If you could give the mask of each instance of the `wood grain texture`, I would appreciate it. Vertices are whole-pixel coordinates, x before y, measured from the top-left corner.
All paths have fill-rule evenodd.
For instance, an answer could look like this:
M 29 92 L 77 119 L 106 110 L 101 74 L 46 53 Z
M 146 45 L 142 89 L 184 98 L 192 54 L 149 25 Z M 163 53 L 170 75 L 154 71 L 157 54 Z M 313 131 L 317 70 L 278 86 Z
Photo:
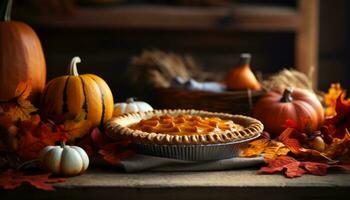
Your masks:
M 298 32 L 296 36 L 295 52 L 296 58 L 296 68 L 300 71 L 312 77 L 314 87 L 317 87 L 318 65 L 318 36 L 319 20 L 318 22 L 319 14 L 319 0 L 310 0 L 306 1 L 300 0 L 297 2 L 299 3 L 300 23 L 301 23 Z
M 18 13 L 18 17 L 22 15 L 33 24 L 47 27 L 76 28 L 107 28 L 142 29 L 182 30 L 213 30 L 217 29 L 228 30 L 257 31 L 295 31 L 299 28 L 298 13 L 294 8 L 279 6 L 250 6 L 237 5 L 229 7 L 179 7 L 173 6 L 137 5 L 130 6 L 124 6 L 105 8 L 81 8 L 77 7 L 73 14 L 69 15 L 27 15 L 25 11 Z
M 90 169 L 86 174 L 68 179 L 67 182 L 55 185 L 57 191 L 53 192 L 45 192 L 26 187 L 11 191 L 0 190 L 0 196 L 4 199 L 18 199 L 22 198 L 39 200 L 44 199 L 97 199 L 109 199 L 112 197 L 119 200 L 126 199 L 149 199 L 153 200 L 162 199 L 224 199 L 260 199 L 263 197 L 270 200 L 311 199 L 345 199 L 350 197 L 348 190 L 350 186 L 350 174 L 337 173 L 333 173 L 326 176 L 314 176 L 306 175 L 302 177 L 294 179 L 288 179 L 280 175 L 256 175 L 256 169 L 237 170 L 217 172 L 168 172 L 164 173 L 158 172 L 151 172 L 127 174 L 117 169 L 108 168 L 103 170 Z

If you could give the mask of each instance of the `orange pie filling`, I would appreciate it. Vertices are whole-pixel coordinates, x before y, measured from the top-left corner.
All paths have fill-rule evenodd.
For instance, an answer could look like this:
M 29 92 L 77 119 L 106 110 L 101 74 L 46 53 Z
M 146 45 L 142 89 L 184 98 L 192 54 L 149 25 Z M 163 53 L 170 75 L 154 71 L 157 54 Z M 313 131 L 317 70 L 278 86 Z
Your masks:
M 237 131 L 244 130 L 243 126 L 239 125 L 235 123 L 231 120 L 226 120 L 216 117 L 203 117 L 192 115 L 179 115 L 175 116 L 167 115 L 163 115 L 161 116 L 154 116 L 148 119 L 142 120 L 138 123 L 128 126 L 132 129 L 150 133 L 160 133 L 174 135 L 199 135 L 221 133 Z

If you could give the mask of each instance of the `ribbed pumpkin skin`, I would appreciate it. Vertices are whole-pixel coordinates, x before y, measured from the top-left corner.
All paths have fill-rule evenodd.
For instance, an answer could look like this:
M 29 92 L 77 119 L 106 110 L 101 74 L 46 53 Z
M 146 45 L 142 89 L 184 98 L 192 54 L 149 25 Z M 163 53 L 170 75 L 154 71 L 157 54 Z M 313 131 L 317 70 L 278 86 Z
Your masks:
M 41 104 L 44 117 L 45 116 L 51 116 L 64 115 L 68 119 L 74 119 L 78 116 L 82 116 L 82 114 L 86 113 L 86 119 L 90 121 L 93 126 L 99 126 L 101 125 L 112 117 L 114 104 L 112 92 L 106 82 L 98 76 L 91 74 L 83 74 L 85 75 L 73 76 L 61 76 L 50 81 L 47 85 L 44 91 Z
M 323 108 L 321 104 L 315 95 L 305 90 L 301 89 L 295 88 L 291 94 L 293 100 L 290 102 L 281 102 L 282 92 L 270 91 L 257 102 L 255 106 L 253 116 L 261 121 L 264 125 L 266 131 L 275 136 L 279 136 L 285 128 L 283 126 L 288 119 L 295 121 L 298 125 L 300 129 L 311 128 L 311 130 L 318 130 L 323 123 L 324 119 L 324 113 Z
M 19 82 L 24 81 L 31 80 L 32 86 L 31 100 L 38 102 L 40 95 L 45 86 L 46 78 L 46 66 L 43 52 L 41 44 L 35 32 L 27 25 L 21 22 L 9 21 L 4 22 L 0 22 L 0 101 L 8 100 L 14 97 L 16 88 Z

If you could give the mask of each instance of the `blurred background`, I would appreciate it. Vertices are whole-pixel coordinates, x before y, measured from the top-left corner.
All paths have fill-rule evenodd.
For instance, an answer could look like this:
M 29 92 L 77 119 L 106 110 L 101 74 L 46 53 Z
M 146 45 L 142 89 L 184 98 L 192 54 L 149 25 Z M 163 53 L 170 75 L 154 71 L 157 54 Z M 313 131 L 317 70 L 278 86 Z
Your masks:
M 14 0 L 13 19 L 23 21 L 31 25 L 40 37 L 46 57 L 48 73 L 48 80 L 52 78 L 66 73 L 68 64 L 73 56 L 80 56 L 82 60 L 79 69 L 80 73 L 94 73 L 104 78 L 111 87 L 118 102 L 128 96 L 137 96 L 127 74 L 127 70 L 133 56 L 138 56 L 146 49 L 156 49 L 180 54 L 193 56 L 197 63 L 207 71 L 223 74 L 238 62 L 239 54 L 243 52 L 248 52 L 252 54 L 252 70 L 264 76 L 277 72 L 284 68 L 295 68 L 311 76 L 316 87 L 326 91 L 331 83 L 340 82 L 344 88 L 350 89 L 350 63 L 347 59 L 350 55 L 350 22 L 347 10 L 350 6 L 349 1 L 343 0 L 332 1 L 320 0 L 267 0 L 261 1 L 253 0 L 72 0 Z

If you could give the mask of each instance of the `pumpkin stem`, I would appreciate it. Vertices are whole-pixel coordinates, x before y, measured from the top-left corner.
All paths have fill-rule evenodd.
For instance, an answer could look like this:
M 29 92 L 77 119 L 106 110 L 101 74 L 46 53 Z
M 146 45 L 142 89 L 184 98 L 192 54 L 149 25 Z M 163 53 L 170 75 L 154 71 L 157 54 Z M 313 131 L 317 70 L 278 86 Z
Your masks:
M 70 64 L 68 71 L 68 74 L 72 76 L 79 76 L 77 69 L 77 63 L 81 63 L 81 61 L 80 57 L 76 56 L 77 57 L 73 57 Z
M 292 96 L 291 95 L 293 91 L 293 88 L 289 87 L 285 89 L 283 93 L 282 98 L 281 97 L 280 102 L 285 103 L 292 102 L 293 100 Z
M 60 141 L 59 143 L 62 149 L 63 148 L 65 147 L 65 142 L 64 141 Z
M 126 103 L 133 103 L 135 99 L 132 97 L 126 99 Z
M 251 54 L 247 53 L 243 53 L 239 55 L 241 56 L 240 57 L 239 66 L 245 66 L 250 65 L 251 59 Z
M 0 21 L 10 21 L 11 19 L 11 15 L 12 5 L 13 1 L 11 0 L 3 0 L 0 6 Z

